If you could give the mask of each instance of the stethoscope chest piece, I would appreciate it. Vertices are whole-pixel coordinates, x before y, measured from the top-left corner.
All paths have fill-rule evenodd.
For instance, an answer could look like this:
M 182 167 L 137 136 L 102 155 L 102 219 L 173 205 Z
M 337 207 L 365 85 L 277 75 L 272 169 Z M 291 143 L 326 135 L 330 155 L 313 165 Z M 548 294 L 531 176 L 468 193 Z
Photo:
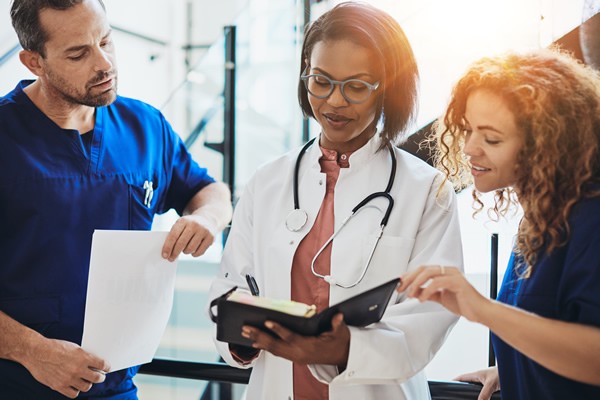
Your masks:
M 308 219 L 307 213 L 302 209 L 295 209 L 289 213 L 285 221 L 286 226 L 289 231 L 296 232 L 302 229 L 305 225 Z

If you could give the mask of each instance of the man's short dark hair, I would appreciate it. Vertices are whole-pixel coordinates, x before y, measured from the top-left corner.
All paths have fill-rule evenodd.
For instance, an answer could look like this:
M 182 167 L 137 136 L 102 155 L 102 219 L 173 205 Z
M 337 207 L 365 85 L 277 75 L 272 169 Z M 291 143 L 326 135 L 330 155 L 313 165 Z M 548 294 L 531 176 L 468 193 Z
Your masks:
M 36 52 L 45 57 L 44 45 L 48 39 L 47 34 L 41 27 L 39 15 L 43 9 L 66 10 L 76 5 L 80 4 L 85 0 L 13 0 L 11 6 L 10 14 L 12 23 L 18 37 L 20 43 L 23 49 Z M 97 0 L 104 10 L 105 6 L 102 0 Z

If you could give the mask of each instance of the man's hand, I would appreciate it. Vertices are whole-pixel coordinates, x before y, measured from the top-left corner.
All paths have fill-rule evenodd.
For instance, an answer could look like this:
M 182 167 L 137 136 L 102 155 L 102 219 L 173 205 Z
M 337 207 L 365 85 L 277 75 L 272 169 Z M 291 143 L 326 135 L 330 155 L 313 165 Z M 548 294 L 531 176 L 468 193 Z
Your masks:
M 232 211 L 231 194 L 226 184 L 215 182 L 206 186 L 193 196 L 184 209 L 183 216 L 177 220 L 169 232 L 162 249 L 162 257 L 173 262 L 182 252 L 197 257 L 205 253 L 213 242 L 216 234 L 222 230 L 231 219 Z
M 193 257 L 197 257 L 205 253 L 205 252 L 213 242 L 218 229 L 216 222 L 201 214 L 190 214 L 182 217 L 177 220 L 171 229 L 167 237 L 163 246 L 162 253 L 163 258 L 173 261 L 183 252 L 185 254 L 191 254 Z
M 44 339 L 29 352 L 22 362 L 36 380 L 67 397 L 76 398 L 80 392 L 86 392 L 90 390 L 93 384 L 104 382 L 106 373 L 110 370 L 109 365 L 102 359 L 84 350 L 76 344 L 62 340 Z
M 273 354 L 300 364 L 322 364 L 337 365 L 341 370 L 345 369 L 349 354 L 350 332 L 343 320 L 342 314 L 337 314 L 332 320 L 332 330 L 315 337 L 302 336 L 295 333 L 274 322 L 268 321 L 264 325 L 279 337 L 275 337 L 257 328 L 245 325 L 242 330 L 242 336 L 252 340 L 254 348 L 265 350 Z

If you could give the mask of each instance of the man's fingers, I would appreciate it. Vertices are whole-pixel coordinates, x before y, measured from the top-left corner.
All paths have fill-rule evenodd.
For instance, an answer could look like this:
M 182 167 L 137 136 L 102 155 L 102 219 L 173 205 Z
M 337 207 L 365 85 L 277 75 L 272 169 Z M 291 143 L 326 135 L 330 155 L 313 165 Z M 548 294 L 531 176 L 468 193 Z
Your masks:
M 193 257 L 198 257 L 205 253 L 209 247 L 213 244 L 214 240 L 214 237 L 209 234 L 207 234 L 202 240 L 199 246 L 198 247 L 192 254 Z
M 172 227 L 166 239 L 162 249 L 162 254 L 163 258 L 173 261 L 175 259 L 171 259 L 175 245 L 183 231 L 185 225 L 176 222 Z
M 192 232 L 188 235 L 184 235 L 180 236 L 180 240 L 182 248 L 181 252 L 185 254 L 191 254 L 196 251 L 200 244 L 202 240 L 201 236 L 197 235 Z
M 73 385 L 73 388 L 80 392 L 86 393 L 87 392 L 91 389 L 92 385 L 92 382 L 86 380 L 80 379 L 79 382 L 78 381 L 76 385 Z
M 69 398 L 74 399 L 80 394 L 80 391 L 77 389 L 73 387 L 68 387 L 62 390 L 58 390 L 60 393 Z
M 91 383 L 103 383 L 106 377 L 106 373 L 103 371 L 96 369 L 90 368 L 82 377 L 82 379 Z M 80 390 L 83 391 L 85 390 Z
M 67 384 L 71 386 L 68 386 L 64 391 L 60 391 L 66 396 L 69 397 L 74 398 L 78 396 L 80 392 L 85 393 L 89 391 L 95 383 L 99 383 L 104 382 L 105 378 L 105 372 L 97 369 L 89 368 L 84 371 L 82 371 L 79 377 L 73 376 L 70 383 Z M 101 365 L 104 363 L 102 361 Z
M 173 247 L 169 260 L 174 261 L 184 250 L 188 245 L 192 239 L 194 235 L 194 233 L 189 227 L 185 227 L 181 233 L 174 246 Z
M 165 241 L 162 252 L 163 258 L 173 261 L 182 253 L 191 255 L 197 257 L 205 253 L 208 248 L 214 242 L 214 236 L 210 229 L 194 220 L 184 219 L 183 217 L 174 224 Z

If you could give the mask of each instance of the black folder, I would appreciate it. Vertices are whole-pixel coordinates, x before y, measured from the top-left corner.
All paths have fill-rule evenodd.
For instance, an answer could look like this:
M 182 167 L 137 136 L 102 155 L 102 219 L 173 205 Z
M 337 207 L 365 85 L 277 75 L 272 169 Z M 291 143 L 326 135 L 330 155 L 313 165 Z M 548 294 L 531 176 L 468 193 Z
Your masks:
M 211 302 L 210 313 L 211 318 L 217 325 L 217 340 L 224 342 L 246 346 L 250 346 L 252 342 L 241 336 L 242 325 L 254 326 L 268 332 L 264 324 L 267 319 L 276 322 L 298 334 L 305 336 L 316 336 L 331 329 L 331 320 L 336 313 L 344 313 L 344 320 L 347 325 L 363 327 L 379 321 L 382 317 L 392 295 L 400 283 L 400 278 L 395 278 L 385 283 L 329 307 L 310 317 L 299 316 L 257 306 L 227 300 L 227 298 L 236 288 L 215 299 Z M 215 306 L 217 310 L 217 314 L 212 313 Z

